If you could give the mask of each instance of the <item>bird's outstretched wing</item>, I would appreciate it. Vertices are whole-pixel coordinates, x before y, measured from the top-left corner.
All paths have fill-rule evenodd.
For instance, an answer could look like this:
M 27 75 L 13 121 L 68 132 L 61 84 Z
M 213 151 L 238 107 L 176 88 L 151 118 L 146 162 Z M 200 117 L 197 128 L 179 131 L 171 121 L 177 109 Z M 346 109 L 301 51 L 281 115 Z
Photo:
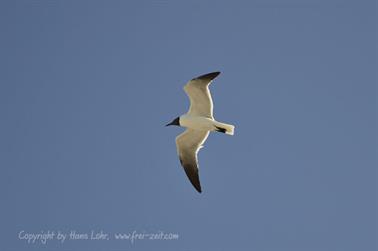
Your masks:
M 183 167 L 187 176 L 192 184 L 199 193 L 201 193 L 201 188 L 198 171 L 198 161 L 197 154 L 199 150 L 208 137 L 209 133 L 208 131 L 198 131 L 200 130 L 187 129 L 186 131 L 176 137 L 176 142 L 177 150 L 181 164 Z
M 190 101 L 190 107 L 188 113 L 190 115 L 207 117 L 213 119 L 213 104 L 211 95 L 208 87 L 212 80 L 218 76 L 221 72 L 213 72 L 198 77 L 191 80 L 184 86 L 184 90 L 189 97 Z

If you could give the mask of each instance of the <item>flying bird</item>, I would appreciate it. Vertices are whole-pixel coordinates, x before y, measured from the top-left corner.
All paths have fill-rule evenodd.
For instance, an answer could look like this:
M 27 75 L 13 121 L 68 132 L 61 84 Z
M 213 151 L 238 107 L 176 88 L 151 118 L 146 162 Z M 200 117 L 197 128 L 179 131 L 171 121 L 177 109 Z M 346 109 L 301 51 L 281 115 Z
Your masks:
M 190 100 L 190 107 L 187 113 L 176 118 L 171 122 L 166 125 L 167 126 L 173 125 L 187 128 L 184 132 L 176 137 L 176 143 L 177 151 L 181 164 L 184 169 L 186 174 L 194 188 L 200 193 L 202 192 L 201 186 L 199 178 L 198 159 L 197 154 L 202 147 L 208 136 L 211 131 L 224 133 L 230 135 L 234 135 L 234 126 L 216 121 L 213 116 L 213 103 L 209 88 L 210 83 L 221 73 L 219 72 L 212 72 L 195 78 L 191 80 L 183 87 Z

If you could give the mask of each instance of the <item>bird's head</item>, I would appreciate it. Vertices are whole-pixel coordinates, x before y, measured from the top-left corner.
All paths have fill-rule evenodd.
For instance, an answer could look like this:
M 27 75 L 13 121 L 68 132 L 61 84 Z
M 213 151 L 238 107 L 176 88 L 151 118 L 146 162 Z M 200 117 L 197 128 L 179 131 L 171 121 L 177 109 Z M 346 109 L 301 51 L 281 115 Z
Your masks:
M 173 125 L 180 126 L 180 117 L 175 118 L 172 122 L 171 122 L 166 125 L 167 126 Z

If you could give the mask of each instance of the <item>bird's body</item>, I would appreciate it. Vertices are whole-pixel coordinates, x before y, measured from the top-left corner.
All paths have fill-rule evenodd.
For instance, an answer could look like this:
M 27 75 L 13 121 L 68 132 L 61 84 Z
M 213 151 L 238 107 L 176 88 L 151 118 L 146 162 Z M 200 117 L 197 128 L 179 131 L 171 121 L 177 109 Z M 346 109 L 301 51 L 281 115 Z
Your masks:
M 234 126 L 216 121 L 213 116 L 213 104 L 210 92 L 208 87 L 212 80 L 220 74 L 220 72 L 214 72 L 200 76 L 189 81 L 183 88 L 189 97 L 190 101 L 190 107 L 187 113 L 178 117 L 168 124 L 166 125 L 174 125 L 186 127 L 186 131 L 176 137 L 176 145 L 180 161 L 189 179 L 198 192 L 202 191 L 199 179 L 198 170 L 198 163 L 197 154 L 199 150 L 203 145 L 211 131 L 222 132 L 230 135 L 234 135 Z
M 220 132 L 224 130 L 226 134 L 233 135 L 234 126 L 219 122 L 211 118 L 199 116 L 195 116 L 186 114 L 181 116 L 180 117 L 180 126 L 188 128 L 195 130 L 208 131 L 216 131 Z

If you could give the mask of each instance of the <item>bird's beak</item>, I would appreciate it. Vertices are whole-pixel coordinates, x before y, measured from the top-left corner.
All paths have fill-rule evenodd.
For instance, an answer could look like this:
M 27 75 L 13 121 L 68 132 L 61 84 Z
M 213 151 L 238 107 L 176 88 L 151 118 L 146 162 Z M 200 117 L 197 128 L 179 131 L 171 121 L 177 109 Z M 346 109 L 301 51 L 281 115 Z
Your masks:
M 164 126 L 168 126 L 173 125 L 173 122 L 171 122 L 167 124 Z
M 179 126 L 180 125 L 179 121 L 179 117 L 176 118 L 171 122 L 166 125 L 167 126 L 175 125 Z

